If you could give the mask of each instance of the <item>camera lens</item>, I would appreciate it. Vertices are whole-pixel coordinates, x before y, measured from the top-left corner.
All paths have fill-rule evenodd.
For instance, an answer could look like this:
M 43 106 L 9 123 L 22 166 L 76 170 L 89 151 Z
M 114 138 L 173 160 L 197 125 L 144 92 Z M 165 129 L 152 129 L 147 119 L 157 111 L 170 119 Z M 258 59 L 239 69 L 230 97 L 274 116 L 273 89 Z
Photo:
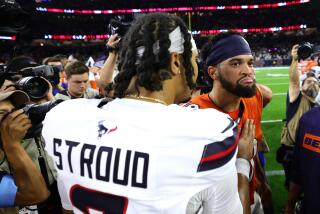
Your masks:
M 17 82 L 16 84 L 17 88 L 25 92 L 29 95 L 30 98 L 35 99 L 40 99 L 46 96 L 49 89 L 49 84 L 43 79 L 39 77 L 25 77 Z
M 297 49 L 297 53 L 299 58 L 300 59 L 304 60 L 310 57 L 313 52 L 313 47 L 311 43 L 307 42 L 299 46 L 298 51 Z

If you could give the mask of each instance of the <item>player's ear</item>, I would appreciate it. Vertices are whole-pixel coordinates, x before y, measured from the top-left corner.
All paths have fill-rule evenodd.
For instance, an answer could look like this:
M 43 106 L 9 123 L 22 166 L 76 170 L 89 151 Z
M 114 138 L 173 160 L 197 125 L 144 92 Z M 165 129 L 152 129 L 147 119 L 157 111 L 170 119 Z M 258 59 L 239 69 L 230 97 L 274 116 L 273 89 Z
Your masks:
M 211 79 L 216 80 L 219 74 L 218 74 L 217 70 L 218 70 L 216 66 L 208 66 L 207 70 L 208 74 L 209 75 Z
M 180 74 L 180 66 L 181 64 L 179 54 L 175 53 L 171 53 L 170 58 L 170 70 L 172 74 L 172 75 L 176 75 Z

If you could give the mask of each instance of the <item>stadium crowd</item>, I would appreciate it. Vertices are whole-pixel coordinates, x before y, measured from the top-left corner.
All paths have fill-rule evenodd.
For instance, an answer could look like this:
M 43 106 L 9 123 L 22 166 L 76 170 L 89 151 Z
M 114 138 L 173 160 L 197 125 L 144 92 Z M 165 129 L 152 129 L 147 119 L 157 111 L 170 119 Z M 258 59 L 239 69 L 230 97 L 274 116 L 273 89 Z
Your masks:
M 0 130 L 1 134 L 0 155 L 0 213 L 29 212 L 34 209 L 39 213 L 89 213 L 91 209 L 107 213 L 231 213 L 273 213 L 272 192 L 265 175 L 265 152 L 269 152 L 261 127 L 262 110 L 272 101 L 272 90 L 266 86 L 256 82 L 254 66 L 290 64 L 287 109 L 287 120 L 282 132 L 281 146 L 277 152 L 277 160 L 285 166 L 288 201 L 283 212 L 293 214 L 297 200 L 302 200 L 301 213 L 314 213 L 318 208 L 320 186 L 317 181 L 320 150 L 318 121 L 319 61 L 317 57 L 300 57 L 299 45 L 285 43 L 278 47 L 260 47 L 255 44 L 250 47 L 251 42 L 260 38 L 246 38 L 235 32 L 221 33 L 206 40 L 202 49 L 198 49 L 196 43 L 182 19 L 165 13 L 156 13 L 137 18 L 124 36 L 115 34 L 110 37 L 104 49 L 94 48 L 78 53 L 58 52 L 54 49 L 40 47 L 24 50 L 20 56 L 11 57 L 9 52 L 2 54 L 0 99 Z M 199 70 L 206 75 L 209 90 L 204 92 L 197 81 Z M 310 62 L 304 71 L 304 75 L 300 75 L 299 64 L 302 60 Z

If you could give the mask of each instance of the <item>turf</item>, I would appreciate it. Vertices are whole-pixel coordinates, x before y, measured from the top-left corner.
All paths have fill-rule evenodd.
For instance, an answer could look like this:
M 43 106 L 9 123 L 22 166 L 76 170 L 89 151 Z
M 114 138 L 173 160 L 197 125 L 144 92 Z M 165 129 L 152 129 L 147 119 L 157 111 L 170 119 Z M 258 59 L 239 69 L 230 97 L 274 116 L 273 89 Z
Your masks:
M 281 170 L 283 169 L 281 165 L 276 162 L 276 151 L 279 146 L 281 129 L 283 125 L 283 122 L 270 122 L 270 120 L 281 120 L 285 118 L 286 95 L 288 88 L 289 79 L 288 74 L 289 68 L 264 68 L 256 71 L 257 82 L 265 85 L 271 88 L 273 92 L 273 96 L 272 100 L 267 107 L 266 106 L 263 112 L 263 117 L 262 121 L 267 121 L 267 123 L 262 123 L 263 132 L 268 143 L 271 151 L 266 156 L 267 162 L 265 167 L 266 171 Z M 282 213 L 282 210 L 285 204 L 287 196 L 287 193 L 284 187 L 284 175 L 271 175 L 273 176 L 268 176 L 268 180 L 271 186 L 273 193 L 273 202 L 276 214 Z

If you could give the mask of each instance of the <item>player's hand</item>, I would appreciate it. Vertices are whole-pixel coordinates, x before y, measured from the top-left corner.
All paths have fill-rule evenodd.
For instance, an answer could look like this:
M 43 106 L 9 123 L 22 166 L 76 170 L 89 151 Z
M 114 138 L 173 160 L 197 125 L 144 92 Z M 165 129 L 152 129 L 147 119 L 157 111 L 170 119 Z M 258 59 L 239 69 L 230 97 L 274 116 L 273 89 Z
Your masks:
M 291 56 L 293 61 L 297 61 L 298 59 L 298 54 L 297 53 L 299 45 L 297 44 L 293 46 L 291 52 Z
M 12 112 L 8 113 L 8 115 L 5 115 L 0 125 L 0 129 L 3 146 L 4 149 L 9 148 L 16 143 L 20 143 L 26 134 L 28 129 L 31 127 L 31 122 L 27 115 L 26 115 L 22 109 Z
M 239 137 L 238 149 L 238 153 L 237 157 L 239 158 L 243 158 L 248 160 L 252 159 L 253 155 L 253 151 L 254 147 L 253 141 L 255 136 L 255 126 L 252 119 L 247 119 L 243 127 L 240 138 Z

